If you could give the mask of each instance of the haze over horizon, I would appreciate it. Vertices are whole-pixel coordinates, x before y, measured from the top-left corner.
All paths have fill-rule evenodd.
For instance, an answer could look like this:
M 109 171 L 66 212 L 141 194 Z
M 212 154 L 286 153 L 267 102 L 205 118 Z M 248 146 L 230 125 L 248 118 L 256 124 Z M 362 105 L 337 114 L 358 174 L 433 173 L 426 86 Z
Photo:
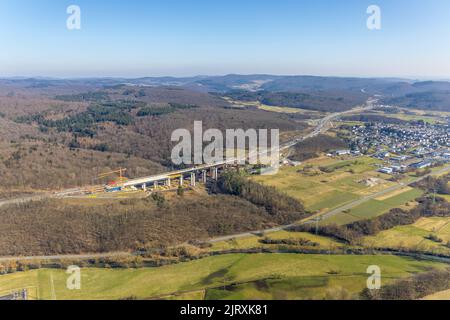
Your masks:
M 148 78 L 172 78 L 176 79 L 191 78 L 209 78 L 233 76 L 240 76 L 244 77 L 251 76 L 263 76 L 286 77 L 315 77 L 332 78 L 379 79 L 387 79 L 411 81 L 443 81 L 450 82 L 450 77 L 401 77 L 365 76 L 325 75 L 303 74 L 278 74 L 262 73 L 248 74 L 231 73 L 227 74 L 213 74 L 209 75 L 203 74 L 196 74 L 181 76 L 168 74 L 164 75 L 129 76 L 94 76 L 96 75 L 88 76 L 56 76 L 36 75 L 22 76 L 24 75 L 6 76 L 0 76 L 0 79 L 13 80 L 33 79 L 40 80 L 72 80 L 97 79 L 117 79 L 132 80 Z
M 5 50 L 0 51 L 0 76 L 83 78 L 90 77 L 122 77 L 218 75 L 235 74 L 312 75 L 318 76 L 389 77 L 416 79 L 450 79 L 450 42 L 442 40 L 450 37 L 450 2 L 443 0 L 425 1 L 350 0 L 343 3 L 327 0 L 321 0 L 312 2 L 287 0 L 282 2 L 249 0 L 244 3 L 236 0 L 221 2 L 202 0 L 188 2 L 179 0 L 159 1 L 135 1 L 127 2 L 99 0 L 94 3 L 86 0 L 58 1 L 5 0 L 0 3 L 0 32 Z M 382 29 L 373 31 L 366 29 L 367 7 L 373 3 L 381 7 Z M 66 29 L 67 7 L 73 3 L 81 7 L 81 30 Z

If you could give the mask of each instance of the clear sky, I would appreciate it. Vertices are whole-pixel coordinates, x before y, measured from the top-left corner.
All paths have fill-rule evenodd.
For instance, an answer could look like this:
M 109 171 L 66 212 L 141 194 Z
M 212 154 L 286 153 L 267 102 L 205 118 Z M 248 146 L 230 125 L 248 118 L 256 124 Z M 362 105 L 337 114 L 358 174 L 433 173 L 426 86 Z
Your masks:
M 234 73 L 306 74 L 348 76 L 390 76 L 450 78 L 450 0 L 209 0 L 0 0 L 0 76 L 57 76 L 61 77 L 108 76 L 211 75 Z M 366 28 L 367 7 L 372 4 L 380 5 L 382 16 L 382 30 L 371 31 Z M 81 30 L 70 31 L 66 28 L 67 8 L 71 3 L 81 7 Z

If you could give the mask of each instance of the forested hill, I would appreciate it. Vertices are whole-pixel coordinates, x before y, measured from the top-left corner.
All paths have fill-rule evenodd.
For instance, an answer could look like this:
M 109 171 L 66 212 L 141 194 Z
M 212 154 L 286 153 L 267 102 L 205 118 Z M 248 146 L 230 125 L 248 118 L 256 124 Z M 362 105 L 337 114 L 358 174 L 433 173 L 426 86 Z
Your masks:
M 370 96 L 378 95 L 382 102 L 410 108 L 450 111 L 450 81 L 420 81 L 408 79 L 386 78 L 325 77 L 313 76 L 244 75 L 232 75 L 222 76 L 201 76 L 180 78 L 172 77 L 148 77 L 132 79 L 116 78 L 68 79 L 28 78 L 0 79 L 0 89 L 6 90 L 5 94 L 12 92 L 19 87 L 36 92 L 49 94 L 64 91 L 68 93 L 81 92 L 128 87 L 139 94 L 142 90 L 153 90 L 151 97 L 167 98 L 168 94 L 171 102 L 177 102 L 178 97 L 183 97 L 183 103 L 199 101 L 209 105 L 223 105 L 224 101 L 216 100 L 216 96 L 240 94 L 239 98 L 247 97 L 270 105 L 278 105 L 323 111 L 340 111 L 361 103 Z M 191 101 L 186 101 L 186 96 Z

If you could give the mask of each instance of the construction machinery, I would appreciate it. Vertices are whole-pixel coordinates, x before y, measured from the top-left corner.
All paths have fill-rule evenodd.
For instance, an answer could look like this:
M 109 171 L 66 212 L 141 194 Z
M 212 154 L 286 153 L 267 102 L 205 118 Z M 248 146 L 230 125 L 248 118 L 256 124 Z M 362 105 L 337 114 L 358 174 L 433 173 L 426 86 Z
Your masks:
M 119 169 L 112 171 L 103 173 L 98 175 L 96 179 L 96 180 L 100 180 L 113 175 L 119 175 L 119 177 L 114 181 L 109 182 L 105 190 L 108 192 L 112 192 L 121 191 L 124 183 L 129 180 L 124 175 L 124 173 L 128 170 L 125 168 L 119 168 Z

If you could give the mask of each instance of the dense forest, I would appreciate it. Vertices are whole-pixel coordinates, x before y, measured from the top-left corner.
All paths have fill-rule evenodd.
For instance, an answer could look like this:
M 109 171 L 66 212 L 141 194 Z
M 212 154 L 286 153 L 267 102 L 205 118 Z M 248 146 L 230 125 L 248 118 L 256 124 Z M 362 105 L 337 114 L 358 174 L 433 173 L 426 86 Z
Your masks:
M 22 116 L 17 118 L 15 122 L 31 124 L 35 123 L 40 126 L 41 130 L 47 132 L 49 128 L 55 128 L 59 132 L 69 132 L 79 136 L 87 136 L 93 138 L 97 133 L 97 129 L 96 124 L 109 122 L 121 126 L 128 126 L 136 123 L 134 115 L 139 117 L 152 116 L 160 116 L 173 113 L 179 110 L 198 108 L 196 105 L 186 105 L 174 103 L 170 103 L 166 105 L 149 105 L 143 102 L 137 101 L 116 101 L 112 102 L 107 102 L 95 103 L 88 107 L 86 111 L 72 115 L 59 120 L 47 119 L 45 112 L 27 116 Z M 139 110 L 133 113 L 137 109 Z
M 317 136 L 306 140 L 299 143 L 294 147 L 292 152 L 289 158 L 296 161 L 303 161 L 314 158 L 319 157 L 320 153 L 338 150 L 348 148 L 349 146 L 345 141 L 339 138 L 326 135 L 319 135 Z
M 161 172 L 164 166 L 166 170 L 176 168 L 171 161 L 171 150 L 174 144 L 171 140 L 171 135 L 174 130 L 182 128 L 192 131 L 194 121 L 202 121 L 204 130 L 215 128 L 223 131 L 227 129 L 280 129 L 281 133 L 305 130 L 309 126 L 300 120 L 290 115 L 259 110 L 231 109 L 225 100 L 211 95 L 172 87 L 132 87 L 121 85 L 110 86 L 95 90 L 89 86 L 68 87 L 53 85 L 30 89 L 15 88 L 4 97 L 0 95 L 0 173 L 4 179 L 3 188 L 13 188 L 26 193 L 32 188 L 47 189 L 58 189 L 62 187 L 71 187 L 93 183 L 92 179 L 99 173 L 109 171 L 121 166 L 129 168 L 129 178 Z M 8 192 L 0 187 L 0 199 Z
M 368 123 L 377 122 L 391 124 L 406 124 L 409 122 L 404 120 L 396 118 L 373 114 L 362 114 L 358 115 L 353 115 L 341 117 L 343 121 L 349 121 L 368 122 Z
M 348 92 L 277 92 L 261 91 L 253 92 L 241 90 L 234 91 L 226 92 L 226 96 L 234 100 L 243 101 L 258 101 L 266 105 L 288 107 L 327 112 L 338 112 L 348 110 L 365 102 L 367 98 L 366 96 Z
M 218 181 L 211 186 L 211 193 L 222 193 L 239 197 L 244 199 L 259 207 L 263 208 L 280 224 L 286 224 L 306 217 L 310 214 L 304 210 L 304 206 L 297 200 L 279 191 L 272 187 L 265 186 L 245 178 L 237 173 L 229 171 L 222 175 Z
M 420 92 L 407 94 L 403 96 L 383 99 L 383 103 L 390 105 L 393 105 L 408 108 L 422 109 L 429 110 L 443 111 L 450 112 L 450 91 L 434 91 L 432 92 Z
M 303 214 L 294 210 L 289 211 L 286 205 L 280 205 L 272 211 L 266 211 L 263 205 L 255 205 L 241 197 L 228 195 L 203 195 L 187 192 L 183 195 L 169 197 L 162 194 L 144 199 L 113 200 L 96 202 L 91 201 L 50 200 L 0 207 L 0 256 L 19 255 L 43 255 L 124 251 L 179 244 L 189 240 L 203 240 L 212 237 L 269 228 L 285 222 L 293 222 Z
M 421 189 L 429 193 L 435 194 L 436 193 L 446 195 L 450 194 L 450 185 L 449 187 L 450 174 L 441 177 L 437 177 L 429 176 L 422 180 L 413 184 L 413 186 Z

